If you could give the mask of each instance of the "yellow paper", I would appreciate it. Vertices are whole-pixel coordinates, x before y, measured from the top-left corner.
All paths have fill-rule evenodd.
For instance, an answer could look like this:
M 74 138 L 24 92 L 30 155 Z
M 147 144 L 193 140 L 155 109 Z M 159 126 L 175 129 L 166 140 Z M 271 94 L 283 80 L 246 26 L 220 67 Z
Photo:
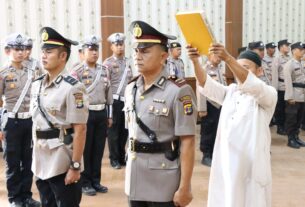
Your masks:
M 178 12 L 176 15 L 176 19 L 185 38 L 187 43 L 192 45 L 192 47 L 198 48 L 200 54 L 203 55 L 207 55 L 211 43 L 215 42 L 215 39 L 206 17 L 205 18 L 204 12 L 200 11 L 192 11 L 190 12 Z

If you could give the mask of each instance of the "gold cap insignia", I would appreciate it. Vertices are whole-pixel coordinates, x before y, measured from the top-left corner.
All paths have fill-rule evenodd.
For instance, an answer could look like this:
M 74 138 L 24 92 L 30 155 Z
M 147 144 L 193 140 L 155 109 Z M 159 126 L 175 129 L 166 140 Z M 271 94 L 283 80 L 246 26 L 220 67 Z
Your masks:
M 138 38 L 141 37 L 142 33 L 142 30 L 138 24 L 137 23 L 134 27 L 133 31 L 133 35 Z
M 49 36 L 46 30 L 45 29 L 42 33 L 41 37 L 42 41 L 47 41 L 49 37 Z
M 176 47 L 178 45 L 175 43 L 174 42 L 173 47 Z

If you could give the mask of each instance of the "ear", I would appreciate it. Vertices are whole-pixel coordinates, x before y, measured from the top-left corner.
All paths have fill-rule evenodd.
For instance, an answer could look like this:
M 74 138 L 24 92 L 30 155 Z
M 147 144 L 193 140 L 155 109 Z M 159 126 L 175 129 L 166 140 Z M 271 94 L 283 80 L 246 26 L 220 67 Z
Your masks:
M 162 65 L 165 64 L 166 61 L 169 55 L 167 52 L 163 51 L 162 50 L 161 57 L 162 58 L 161 63 Z
M 262 67 L 258 67 L 256 70 L 256 76 L 258 77 L 263 75 L 264 74 L 263 71 Z
M 5 48 L 5 53 L 8 57 L 10 54 L 10 49 L 8 48 L 6 50 Z
M 67 53 L 68 52 L 61 52 L 60 54 L 60 58 L 64 60 L 65 61 L 66 61 Z

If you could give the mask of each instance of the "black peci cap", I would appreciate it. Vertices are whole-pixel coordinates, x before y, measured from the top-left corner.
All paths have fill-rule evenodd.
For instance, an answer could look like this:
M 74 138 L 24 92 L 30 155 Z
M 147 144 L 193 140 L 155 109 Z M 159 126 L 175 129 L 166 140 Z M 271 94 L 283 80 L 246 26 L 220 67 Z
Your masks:
M 237 59 L 247 59 L 251 61 L 257 65 L 257 66 L 261 67 L 261 59 L 258 54 L 250 50 L 248 50 L 243 52 L 242 52 Z

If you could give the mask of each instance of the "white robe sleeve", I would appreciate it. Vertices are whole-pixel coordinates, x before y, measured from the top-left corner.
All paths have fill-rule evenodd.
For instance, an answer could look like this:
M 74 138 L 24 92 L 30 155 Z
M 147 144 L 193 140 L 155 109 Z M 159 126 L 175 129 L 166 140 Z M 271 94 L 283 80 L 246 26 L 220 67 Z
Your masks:
M 277 100 L 277 93 L 274 87 L 268 85 L 256 77 L 253 73 L 249 71 L 247 78 L 244 83 L 238 86 L 240 90 L 244 93 L 246 93 L 253 96 L 261 107 L 265 109 L 270 109 L 274 110 Z
M 200 86 L 198 88 L 199 92 L 211 100 L 219 104 L 220 105 L 222 105 L 228 89 L 228 86 L 225 86 L 214 80 L 208 75 L 206 76 L 207 78 L 204 87 Z

